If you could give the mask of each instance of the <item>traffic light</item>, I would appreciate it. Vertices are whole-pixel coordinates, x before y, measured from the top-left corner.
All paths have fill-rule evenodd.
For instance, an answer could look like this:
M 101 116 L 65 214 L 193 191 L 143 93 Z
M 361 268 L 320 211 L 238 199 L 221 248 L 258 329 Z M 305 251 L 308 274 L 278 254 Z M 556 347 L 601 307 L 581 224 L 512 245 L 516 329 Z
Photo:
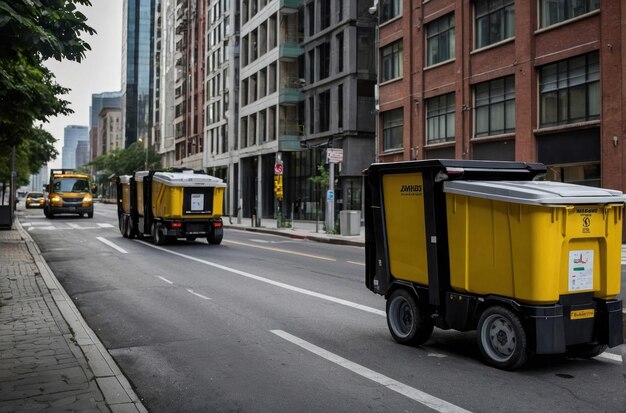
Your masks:
M 283 198 L 283 176 L 281 175 L 277 175 L 275 176 L 274 177 L 274 191 L 276 198 L 280 200 L 281 199 Z

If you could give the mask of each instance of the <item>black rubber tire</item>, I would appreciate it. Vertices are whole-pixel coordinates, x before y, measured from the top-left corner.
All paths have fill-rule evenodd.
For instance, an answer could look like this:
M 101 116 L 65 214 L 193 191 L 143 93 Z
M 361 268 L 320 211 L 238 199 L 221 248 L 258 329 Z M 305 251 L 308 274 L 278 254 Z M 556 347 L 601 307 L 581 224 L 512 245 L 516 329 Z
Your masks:
M 505 370 L 513 370 L 518 368 L 525 364 L 529 356 L 528 342 L 526 332 L 518 316 L 510 309 L 500 306 L 493 306 L 485 310 L 481 316 L 478 324 L 477 333 L 477 340 L 480 351 L 486 363 L 494 367 Z
M 434 324 L 432 320 L 424 310 L 420 308 L 414 294 L 405 289 L 397 289 L 392 293 L 387 301 L 386 307 L 387 321 L 388 327 L 392 336 L 398 343 L 406 345 L 419 345 L 424 343 L 429 339 L 433 332 Z
M 124 238 L 128 238 L 128 234 L 127 221 L 125 216 L 123 215 L 118 218 L 118 224 L 120 232 Z
M 207 239 L 208 244 L 213 245 L 217 245 L 221 244 L 223 237 L 223 227 L 215 228 L 216 227 L 211 227 L 211 229 L 208 234 Z
M 603 353 L 608 347 L 608 345 L 604 344 L 590 343 L 585 344 L 575 345 L 568 348 L 567 353 L 568 357 L 584 358 L 586 359 L 593 358 Z
M 197 236 L 186 236 L 185 239 L 190 242 L 192 242 L 196 240 L 197 238 Z
M 163 228 L 161 224 L 157 222 L 154 226 L 154 228 L 153 241 L 155 245 L 164 245 L 168 242 L 168 237 L 164 234 L 163 233 Z
M 136 227 L 135 229 L 135 224 L 130 216 L 129 218 L 128 216 L 127 222 L 128 234 L 128 238 L 133 239 L 138 238 L 138 233 Z
M 91 211 L 87 213 L 87 218 L 93 218 L 94 213 L 92 212 L 94 211 Z

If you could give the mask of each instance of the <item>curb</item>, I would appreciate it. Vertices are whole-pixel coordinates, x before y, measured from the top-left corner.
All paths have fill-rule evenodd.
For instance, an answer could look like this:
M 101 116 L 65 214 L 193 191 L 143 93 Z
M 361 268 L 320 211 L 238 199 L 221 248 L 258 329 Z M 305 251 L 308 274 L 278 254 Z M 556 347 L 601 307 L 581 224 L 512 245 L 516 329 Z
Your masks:
M 24 240 L 31 255 L 60 313 L 73 332 L 76 343 L 82 352 L 108 407 L 114 412 L 134 412 L 147 413 L 147 409 L 143 405 L 127 380 L 113 359 L 94 332 L 88 325 L 73 302 L 41 255 L 41 251 L 16 217 L 14 225 Z
M 275 235 L 296 239 L 305 239 L 317 242 L 339 245 L 343 245 L 361 247 L 365 246 L 365 242 L 346 239 L 313 235 L 306 235 L 295 233 L 290 233 L 284 230 L 277 230 L 261 227 L 245 227 L 223 224 L 224 228 L 233 229 L 235 230 L 252 232 L 263 233 Z

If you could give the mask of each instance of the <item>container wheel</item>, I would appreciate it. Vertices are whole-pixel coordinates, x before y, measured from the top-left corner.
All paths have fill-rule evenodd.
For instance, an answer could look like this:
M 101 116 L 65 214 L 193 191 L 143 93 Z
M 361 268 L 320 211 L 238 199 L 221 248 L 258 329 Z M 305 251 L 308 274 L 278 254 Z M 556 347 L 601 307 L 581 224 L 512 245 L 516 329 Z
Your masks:
M 120 232 L 124 238 L 128 238 L 128 233 L 127 222 L 126 218 L 123 215 L 118 218 L 119 224 L 119 228 Z
M 387 301 L 386 310 L 388 327 L 392 336 L 398 343 L 408 345 L 417 345 L 422 344 L 429 339 L 433 331 L 434 326 L 433 322 L 428 316 L 425 311 L 418 306 L 414 295 L 404 289 L 398 289 L 393 292 Z
M 220 226 L 219 228 L 211 227 L 211 228 L 207 237 L 208 244 L 213 245 L 217 245 L 221 244 L 223 237 L 223 230 Z
M 571 357 L 584 358 L 592 358 L 597 356 L 604 352 L 608 347 L 606 344 L 591 343 L 587 343 L 569 347 L 567 351 L 567 355 Z
M 478 323 L 478 332 L 477 339 L 479 348 L 487 364 L 505 370 L 513 370 L 520 367 L 527 361 L 528 353 L 527 336 L 519 317 L 512 311 L 501 306 L 493 306 L 484 311 Z
M 167 242 L 167 238 L 163 232 L 163 228 L 161 224 L 157 222 L 154 226 L 154 231 L 153 238 L 154 244 L 159 245 L 163 245 Z

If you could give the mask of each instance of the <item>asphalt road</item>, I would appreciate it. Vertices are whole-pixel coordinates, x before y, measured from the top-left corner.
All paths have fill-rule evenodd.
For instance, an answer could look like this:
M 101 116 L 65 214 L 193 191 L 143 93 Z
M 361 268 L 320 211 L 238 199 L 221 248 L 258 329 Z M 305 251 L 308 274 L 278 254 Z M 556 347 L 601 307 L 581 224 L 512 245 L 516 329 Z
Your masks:
M 431 340 L 419 348 L 397 345 L 388 332 L 384 315 L 384 299 L 368 291 L 363 282 L 363 249 L 226 229 L 223 244 L 214 247 L 201 240 L 157 247 L 146 241 L 124 239 L 118 232 L 114 206 L 97 204 L 94 219 L 62 217 L 47 221 L 40 210 L 20 211 L 20 221 L 38 244 L 48 264 L 136 390 L 147 408 L 156 412 L 229 411 L 352 412 L 375 411 L 468 411 L 553 412 L 626 411 L 626 386 L 621 358 L 625 345 L 593 360 L 539 357 L 517 372 L 505 372 L 485 366 L 480 360 L 474 334 L 436 330 Z

